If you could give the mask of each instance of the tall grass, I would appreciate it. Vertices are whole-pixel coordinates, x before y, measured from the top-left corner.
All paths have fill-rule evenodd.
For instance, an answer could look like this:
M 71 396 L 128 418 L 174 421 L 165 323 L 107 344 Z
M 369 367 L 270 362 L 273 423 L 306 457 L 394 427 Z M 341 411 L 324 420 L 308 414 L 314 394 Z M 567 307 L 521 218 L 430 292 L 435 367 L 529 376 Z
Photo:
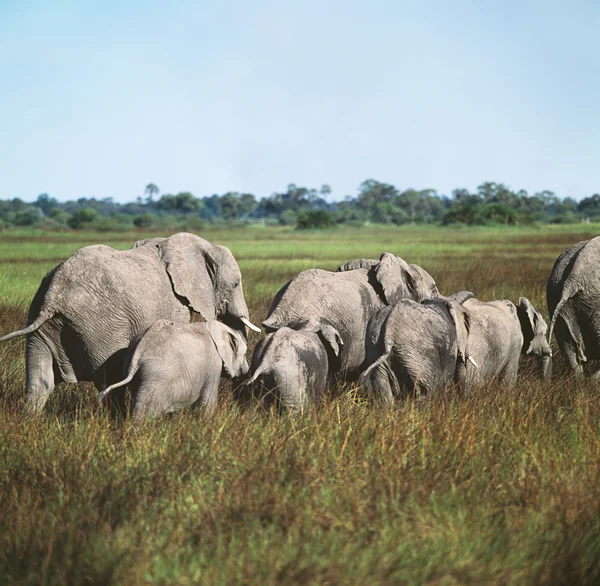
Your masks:
M 66 385 L 55 391 L 44 417 L 30 419 L 22 410 L 24 387 L 24 343 L 12 341 L 0 347 L 0 584 L 309 584 L 484 584 L 598 583 L 600 579 L 600 396 L 593 384 L 572 379 L 558 363 L 553 383 L 545 385 L 531 376 L 525 360 L 518 387 L 511 392 L 492 386 L 465 397 L 447 393 L 420 403 L 408 400 L 386 411 L 370 403 L 354 384 L 332 384 L 326 402 L 302 416 L 290 417 L 233 402 L 230 385 L 224 383 L 218 413 L 210 419 L 194 409 L 136 427 L 97 408 L 93 387 Z M 302 236 L 279 231 L 246 243 L 246 258 L 238 252 L 252 318 L 260 323 L 276 290 L 306 264 L 334 268 L 340 261 L 390 250 L 432 271 L 443 293 L 469 288 L 482 298 L 527 296 L 544 311 L 544 284 L 555 257 L 571 243 L 586 237 L 574 230 L 565 244 L 565 231 L 454 231 L 457 241 L 444 248 L 428 229 L 389 233 L 390 242 L 375 242 L 376 231 L 357 234 L 343 257 L 345 233 L 318 236 L 333 243 L 318 250 Z M 0 305 L 0 331 L 7 332 L 24 324 L 26 307 L 15 304 Z M 296 243 L 287 259 L 278 243 L 287 239 Z M 217 241 L 233 246 L 240 234 L 223 234 Z

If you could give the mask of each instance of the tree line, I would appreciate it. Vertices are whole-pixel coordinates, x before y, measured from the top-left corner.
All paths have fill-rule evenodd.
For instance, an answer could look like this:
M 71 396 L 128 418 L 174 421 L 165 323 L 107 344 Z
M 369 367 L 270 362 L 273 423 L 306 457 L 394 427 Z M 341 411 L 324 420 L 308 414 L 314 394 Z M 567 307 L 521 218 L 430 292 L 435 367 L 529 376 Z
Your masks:
M 600 194 L 596 193 L 577 202 L 571 197 L 560 198 L 549 190 L 530 194 L 524 190 L 513 191 L 502 183 L 484 182 L 473 192 L 463 188 L 455 189 L 450 196 L 438 194 L 434 189 L 408 189 L 401 191 L 391 184 L 369 179 L 360 184 L 356 197 L 348 196 L 341 201 L 329 201 L 331 190 L 327 184 L 317 189 L 289 184 L 286 190 L 258 199 L 251 193 L 228 192 L 222 195 L 196 197 L 190 192 L 160 195 L 160 189 L 153 182 L 147 185 L 142 196 L 129 203 L 119 203 L 110 199 L 82 198 L 62 203 L 44 192 L 31 204 L 18 199 L 0 200 L 0 227 L 21 226 L 36 226 L 58 229 L 128 230 L 134 228 L 159 228 L 186 227 L 190 229 L 201 229 L 208 224 L 261 223 L 294 226 L 298 228 L 327 228 L 338 224 L 363 225 L 367 223 L 390 224 L 421 224 L 512 225 L 542 223 L 566 223 L 600 221 Z

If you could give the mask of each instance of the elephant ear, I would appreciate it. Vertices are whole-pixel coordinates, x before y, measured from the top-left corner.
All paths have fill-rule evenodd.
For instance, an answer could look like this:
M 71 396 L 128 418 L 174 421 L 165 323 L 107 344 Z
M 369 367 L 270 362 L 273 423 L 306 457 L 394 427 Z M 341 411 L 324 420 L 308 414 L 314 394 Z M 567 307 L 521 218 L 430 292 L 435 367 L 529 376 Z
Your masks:
M 186 233 L 179 233 L 157 243 L 159 255 L 169 275 L 175 294 L 180 297 L 185 298 L 192 309 L 203 316 L 205 320 L 211 320 L 216 318 L 215 292 L 214 294 L 217 265 L 213 255 L 215 245 L 195 235 Z
M 241 368 L 246 352 L 247 347 L 240 333 L 235 331 L 224 324 L 214 320 L 206 321 L 206 327 L 216 347 L 218 353 L 222 361 L 225 372 L 231 379 L 240 375 Z
M 393 305 L 405 298 L 413 299 L 416 287 L 415 279 L 409 266 L 402 258 L 390 253 L 384 253 L 380 256 L 380 260 L 375 269 L 375 276 L 377 281 L 381 287 L 385 303 L 389 305 Z
M 162 237 L 153 237 L 137 241 L 132 245 L 130 249 L 135 249 L 146 246 L 157 246 L 158 244 L 166 239 Z
M 317 332 L 326 345 L 329 346 L 336 357 L 339 357 L 340 352 L 344 345 L 342 338 L 337 329 L 330 325 L 327 324 L 320 327 L 321 328 Z
M 470 357 L 468 353 L 468 339 L 470 331 L 470 313 L 461 304 L 451 299 L 440 299 L 445 306 L 455 326 L 458 355 L 458 361 L 464 365 L 469 358 L 472 362 L 474 357 Z
M 365 268 L 369 269 L 379 263 L 379 261 L 374 259 L 355 259 L 357 260 L 348 261 L 337 268 L 335 272 L 344 272 L 358 269 Z
M 541 315 L 527 298 L 521 296 L 517 309 L 517 313 L 523 335 L 523 353 L 528 354 L 532 353 L 537 354 L 545 353 L 550 348 L 546 342 L 547 324 Z M 539 348 L 540 345 L 545 348 Z
M 445 299 L 457 301 L 456 302 L 461 305 L 470 299 L 475 298 L 475 296 L 472 292 L 468 291 L 461 291 L 454 293 L 448 297 L 442 297 Z

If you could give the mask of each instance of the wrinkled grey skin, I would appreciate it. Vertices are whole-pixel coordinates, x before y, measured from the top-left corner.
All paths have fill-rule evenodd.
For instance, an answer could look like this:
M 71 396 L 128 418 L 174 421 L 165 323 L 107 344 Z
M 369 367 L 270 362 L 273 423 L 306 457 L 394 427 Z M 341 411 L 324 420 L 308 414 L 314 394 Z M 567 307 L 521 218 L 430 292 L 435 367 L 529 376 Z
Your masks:
M 507 300 L 484 302 L 474 298 L 467 299 L 463 304 L 463 308 L 468 312 L 469 318 L 467 353 L 477 364 L 477 368 L 472 368 L 470 363 L 465 375 L 465 388 L 469 390 L 487 386 L 494 380 L 507 387 L 514 387 L 517 381 L 518 368 L 521 355 L 530 355 L 538 357 L 541 376 L 548 378 L 551 374 L 551 349 L 546 340 L 547 326 L 541 315 L 527 298 L 521 297 L 518 306 Z
M 285 326 L 298 331 L 320 332 L 328 351 L 330 373 L 337 372 L 350 379 L 358 376 L 365 358 L 365 337 L 367 324 L 371 316 L 384 306 L 393 304 L 403 298 L 409 298 L 420 301 L 439 295 L 434 279 L 420 267 L 408 264 L 400 258 L 390 253 L 382 253 L 380 260 L 362 259 L 343 264 L 336 272 L 314 269 L 303 271 L 282 288 L 275 297 L 263 326 L 270 332 Z M 326 326 L 333 328 L 340 336 L 339 342 L 331 337 Z M 337 357 L 332 350 L 337 343 L 342 347 Z
M 583 375 L 583 364 L 588 361 L 600 361 L 600 236 L 586 241 L 579 242 L 561 254 L 556 261 L 549 277 L 546 290 L 548 308 L 551 322 L 548 333 L 548 342 L 554 333 L 560 349 L 567 362 L 576 374 Z M 600 378 L 600 369 L 590 372 L 595 379 Z
M 184 324 L 165 320 L 158 320 L 131 343 L 125 362 L 124 379 L 112 385 L 98 395 L 100 402 L 116 388 L 128 385 L 134 396 L 133 420 L 139 423 L 149 416 L 154 416 L 179 410 L 197 403 L 209 413 L 213 412 L 217 403 L 219 383 L 222 375 L 232 378 L 246 374 L 249 370 L 246 359 L 247 345 L 245 338 L 241 333 L 217 321 Z
M 466 372 L 473 367 L 467 360 L 468 312 L 453 298 L 437 298 L 420 303 L 405 299 L 392 306 L 386 307 L 372 317 L 369 323 L 366 337 L 367 361 L 368 366 L 361 375 L 359 381 L 374 396 L 389 404 L 396 398 L 412 394 L 418 397 L 432 393 L 454 383 L 464 385 Z
M 252 361 L 252 376 L 247 384 L 260 391 L 261 397 L 268 402 L 276 398 L 281 406 L 292 411 L 302 410 L 321 399 L 326 388 L 328 371 L 328 359 L 326 350 L 320 338 L 323 332 L 297 331 L 283 327 L 260 340 L 255 349 Z M 340 339 L 334 330 L 328 333 L 334 339 Z M 333 350 L 339 352 L 340 346 Z
M 180 232 L 168 238 L 153 238 L 135 243 L 130 250 L 120 251 L 101 245 L 84 247 L 53 269 L 44 277 L 29 309 L 27 328 L 5 336 L 0 342 L 27 333 L 27 399 L 29 408 L 35 412 L 41 411 L 55 385 L 61 382 L 93 381 L 100 391 L 121 378 L 125 353 L 131 341 L 159 318 L 179 322 L 190 322 L 192 310 L 208 320 L 218 319 L 245 333 L 241 318 L 248 319 L 248 310 L 244 298 L 239 267 L 229 249 L 209 242 L 195 235 Z

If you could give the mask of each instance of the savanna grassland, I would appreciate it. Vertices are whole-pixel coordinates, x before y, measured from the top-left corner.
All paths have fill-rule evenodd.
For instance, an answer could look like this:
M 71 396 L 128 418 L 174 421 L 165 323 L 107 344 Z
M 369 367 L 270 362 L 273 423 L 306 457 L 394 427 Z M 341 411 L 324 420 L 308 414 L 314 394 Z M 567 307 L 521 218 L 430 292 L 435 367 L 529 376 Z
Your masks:
M 420 403 L 408 400 L 387 411 L 369 403 L 353 384 L 332 385 L 326 404 L 302 416 L 290 417 L 234 403 L 230 386 L 224 383 L 218 414 L 210 420 L 193 410 L 136 427 L 97 408 L 91 385 L 63 386 L 56 390 L 43 417 L 32 419 L 23 413 L 25 340 L 13 340 L 0 347 L 0 584 L 370 584 L 513 584 L 598 583 L 600 579 L 600 392 L 591 383 L 572 380 L 556 359 L 552 384 L 538 382 L 524 358 L 520 382 L 513 392 L 490 387 L 465 398 L 451 394 Z M 444 295 L 465 288 L 483 299 L 528 297 L 546 316 L 545 284 L 556 256 L 572 244 L 598 233 L 600 225 L 561 227 L 457 230 L 448 228 L 354 229 L 309 233 L 263 228 L 203 232 L 203 237 L 229 246 L 239 263 L 252 322 L 261 323 L 277 290 L 300 270 L 311 267 L 332 269 L 345 260 L 391 251 L 429 270 Z M 9 332 L 25 324 L 27 307 L 44 273 L 81 246 L 101 242 L 121 249 L 150 234 L 104 234 L 11 232 L 0 234 L 0 332 Z M 252 347 L 259 336 L 251 333 Z

